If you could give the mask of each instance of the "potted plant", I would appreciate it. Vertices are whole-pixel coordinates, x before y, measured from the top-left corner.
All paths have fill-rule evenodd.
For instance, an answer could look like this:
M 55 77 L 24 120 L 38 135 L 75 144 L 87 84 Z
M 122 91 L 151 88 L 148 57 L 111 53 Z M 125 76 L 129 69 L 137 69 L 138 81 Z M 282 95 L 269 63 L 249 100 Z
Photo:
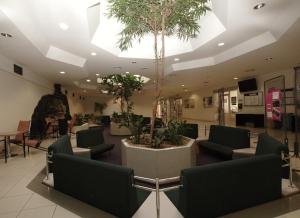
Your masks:
M 181 123 L 170 122 L 165 129 L 155 130 L 154 127 L 158 102 L 161 98 L 165 67 L 165 36 L 176 36 L 180 39 L 185 40 L 196 37 L 200 30 L 199 21 L 200 17 L 206 13 L 210 9 L 207 4 L 210 0 L 138 0 L 109 0 L 108 15 L 117 19 L 124 27 L 120 34 L 120 39 L 117 46 L 123 51 L 131 47 L 134 40 L 143 40 L 144 35 L 153 34 L 153 41 L 155 65 L 155 99 L 153 103 L 150 133 L 150 139 L 152 146 L 159 147 L 163 142 L 167 140 L 171 143 L 178 144 L 183 143 L 182 147 L 175 145 L 171 148 L 165 148 L 157 149 L 152 147 L 139 149 L 126 139 L 122 140 L 123 144 L 122 151 L 122 158 L 123 164 L 133 168 L 138 175 L 153 178 L 165 178 L 179 175 L 181 169 L 191 166 L 194 161 L 192 149 L 194 140 L 188 140 L 185 142 L 181 142 Z
M 142 40 L 146 34 L 152 34 L 153 36 L 154 53 L 156 78 L 155 81 L 155 99 L 153 105 L 150 133 L 152 139 L 153 137 L 155 120 L 158 102 L 161 97 L 164 76 L 165 68 L 165 36 L 176 36 L 180 39 L 185 40 L 196 37 L 200 30 L 199 19 L 203 15 L 210 9 L 207 4 L 210 0 L 155 0 L 151 1 L 147 0 L 109 0 L 109 16 L 117 19 L 124 27 L 120 34 L 120 39 L 118 42 L 118 47 L 123 51 L 131 47 L 133 40 Z

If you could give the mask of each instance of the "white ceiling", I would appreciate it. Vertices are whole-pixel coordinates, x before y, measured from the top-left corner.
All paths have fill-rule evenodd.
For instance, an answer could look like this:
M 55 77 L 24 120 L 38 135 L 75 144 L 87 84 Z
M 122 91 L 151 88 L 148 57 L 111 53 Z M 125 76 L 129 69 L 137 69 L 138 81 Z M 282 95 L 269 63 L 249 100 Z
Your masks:
M 254 5 L 262 1 L 254 0 L 212 0 L 212 13 L 206 17 L 202 23 L 202 27 L 199 37 L 188 42 L 193 46 L 188 52 L 184 51 L 178 43 L 178 52 L 175 46 L 171 48 L 177 55 L 170 54 L 166 62 L 167 75 L 164 89 L 166 94 L 173 94 L 182 91 L 181 84 L 185 84 L 185 88 L 191 90 L 203 88 L 205 80 L 210 85 L 219 85 L 227 81 L 231 81 L 236 75 L 240 78 L 292 67 L 300 63 L 300 45 L 299 41 L 300 35 L 300 0 L 263 0 L 267 5 L 259 10 L 253 10 Z M 59 82 L 66 86 L 78 86 L 88 90 L 96 86 L 96 73 L 105 74 L 114 72 L 123 73 L 127 71 L 153 78 L 153 60 L 144 58 L 138 58 L 136 53 L 129 55 L 133 57 L 123 57 L 107 49 L 115 46 L 115 42 L 109 39 L 107 31 L 101 27 L 100 7 L 89 7 L 99 2 L 95 0 L 0 0 L 0 31 L 10 33 L 14 37 L 8 40 L 0 36 L 0 53 L 13 59 L 18 63 L 25 66 L 55 82 Z M 95 45 L 91 43 L 99 31 L 106 39 L 103 46 Z M 62 22 L 67 23 L 70 29 L 63 31 L 58 25 Z M 219 30 L 213 23 L 219 22 L 224 30 Z M 264 59 L 272 56 L 272 61 L 267 63 Z M 215 21 L 208 20 L 209 16 L 215 16 Z M 226 43 L 223 47 L 216 46 L 220 42 Z M 87 78 L 91 79 L 92 83 L 86 84 Z M 90 52 L 96 52 L 97 56 L 91 56 Z M 137 46 L 133 49 L 138 50 L 144 49 Z M 64 75 L 59 74 L 60 71 L 66 71 Z M 145 41 L 144 44 L 152 44 L 152 42 Z M 149 82 L 147 89 L 152 89 Z M 174 62 L 175 57 L 181 60 Z M 250 72 L 246 69 L 256 69 Z

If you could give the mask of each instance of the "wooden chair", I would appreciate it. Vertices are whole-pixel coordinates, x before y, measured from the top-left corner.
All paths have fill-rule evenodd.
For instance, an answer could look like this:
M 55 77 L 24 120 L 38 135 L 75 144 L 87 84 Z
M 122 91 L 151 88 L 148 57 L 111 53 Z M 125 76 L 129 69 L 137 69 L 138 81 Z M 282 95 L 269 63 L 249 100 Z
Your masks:
M 27 145 L 28 154 L 29 152 L 29 147 L 38 148 L 39 148 L 41 141 L 39 140 L 33 139 L 29 139 L 30 123 L 30 121 L 24 121 L 20 120 L 19 123 L 17 130 L 18 131 L 22 132 L 21 133 L 16 135 L 14 139 L 10 139 L 10 143 L 12 143 L 18 145 L 25 146 L 24 149 L 24 157 L 25 155 L 25 148 Z M 25 139 L 25 144 L 24 142 Z M 41 150 L 43 150 L 42 148 Z

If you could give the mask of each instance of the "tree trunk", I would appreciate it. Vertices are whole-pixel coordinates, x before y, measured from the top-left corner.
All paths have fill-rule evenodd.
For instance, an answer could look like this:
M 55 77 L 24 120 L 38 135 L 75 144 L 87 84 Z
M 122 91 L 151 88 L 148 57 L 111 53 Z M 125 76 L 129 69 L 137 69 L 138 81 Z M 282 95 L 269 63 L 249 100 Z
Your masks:
M 154 36 L 155 40 L 155 46 L 154 44 L 155 50 L 155 57 L 156 61 L 155 61 L 156 81 L 156 92 L 155 101 L 154 101 L 152 114 L 151 125 L 150 133 L 151 139 L 153 138 L 154 128 L 157 110 L 158 102 L 161 96 L 163 81 L 164 76 L 165 54 L 165 17 L 163 13 L 162 16 L 162 24 L 161 39 L 162 45 L 160 51 L 161 51 L 161 55 L 159 59 L 158 55 L 157 42 L 157 37 L 158 33 L 156 32 Z M 161 64 L 161 69 L 159 72 L 159 61 Z
M 156 94 L 155 99 L 153 103 L 152 114 L 151 122 L 150 133 L 150 137 L 152 140 L 154 132 L 154 128 L 156 116 L 157 105 L 158 101 L 157 102 L 157 97 L 159 94 L 159 60 L 158 53 L 157 42 L 158 32 L 155 32 L 154 35 L 154 43 L 155 61 L 155 72 L 156 76 L 155 91 Z

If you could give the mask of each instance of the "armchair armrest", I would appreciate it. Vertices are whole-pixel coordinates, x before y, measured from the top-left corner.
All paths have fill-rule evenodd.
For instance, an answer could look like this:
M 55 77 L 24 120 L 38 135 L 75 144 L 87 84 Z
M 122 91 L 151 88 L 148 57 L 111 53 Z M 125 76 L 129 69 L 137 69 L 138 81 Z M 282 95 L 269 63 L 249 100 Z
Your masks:
M 84 157 L 90 159 L 91 157 L 91 149 L 86 148 L 74 147 L 72 148 L 74 155 Z

